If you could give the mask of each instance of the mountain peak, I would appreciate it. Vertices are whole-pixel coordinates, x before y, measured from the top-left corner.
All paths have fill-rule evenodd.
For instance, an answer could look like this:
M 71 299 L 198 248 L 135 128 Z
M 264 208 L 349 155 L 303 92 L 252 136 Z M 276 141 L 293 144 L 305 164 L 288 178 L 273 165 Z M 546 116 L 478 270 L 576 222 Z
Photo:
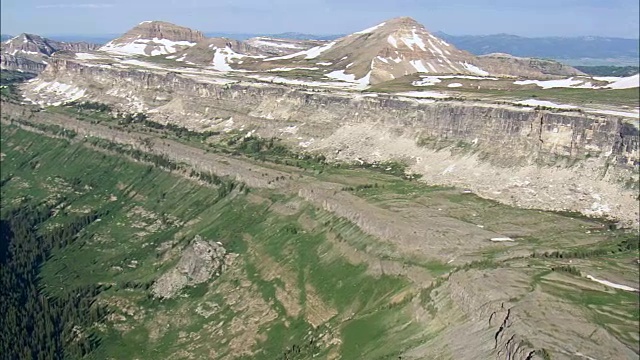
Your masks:
M 124 38 L 165 39 L 173 41 L 182 41 L 197 42 L 205 38 L 203 34 L 199 31 L 164 21 L 152 20 L 154 21 L 143 21 L 125 33 L 120 39 Z
M 406 17 L 398 17 L 390 19 L 384 22 L 388 25 L 401 26 L 418 26 L 422 27 L 422 24 L 421 24 L 413 18 L 404 16 Z
M 128 31 L 120 37 L 111 41 L 99 49 L 102 51 L 121 54 L 154 56 L 174 53 L 188 48 L 205 39 L 205 37 L 202 32 L 185 27 L 162 21 L 143 21 Z

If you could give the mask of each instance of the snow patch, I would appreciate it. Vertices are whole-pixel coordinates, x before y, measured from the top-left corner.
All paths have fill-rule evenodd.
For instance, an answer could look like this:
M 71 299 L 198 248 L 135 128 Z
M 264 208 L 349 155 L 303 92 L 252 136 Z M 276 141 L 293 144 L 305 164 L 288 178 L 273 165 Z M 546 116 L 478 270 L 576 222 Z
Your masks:
M 584 82 L 581 80 L 575 80 L 572 78 L 567 79 L 553 80 L 547 80 L 543 81 L 539 80 L 521 80 L 513 82 L 516 85 L 529 85 L 534 84 L 544 89 L 557 88 L 569 88 Z
M 401 39 L 405 44 L 408 47 L 412 50 L 414 50 L 414 45 L 416 45 L 421 49 L 426 52 L 426 48 L 424 43 L 421 37 L 417 34 L 415 29 L 413 29 L 412 32 L 412 36 L 410 37 L 405 37 Z
M 635 292 L 639 292 L 640 290 L 628 286 L 615 283 L 604 280 L 598 279 L 590 275 L 587 275 L 586 278 L 593 281 L 597 282 L 606 286 L 614 288 L 625 291 Z
M 366 34 L 370 33 L 383 26 L 387 23 L 385 22 L 384 22 L 377 25 L 360 31 L 353 33 L 353 34 L 357 35 Z
M 510 238 L 506 237 L 499 237 L 495 238 L 491 238 L 490 240 L 493 242 L 514 242 L 514 240 Z
M 608 85 L 607 88 L 616 89 L 624 89 L 635 88 L 640 87 L 640 74 L 638 74 L 628 77 L 622 78 Z
M 74 101 L 84 97 L 86 91 L 82 89 L 69 84 L 66 84 L 55 81 L 51 82 L 41 81 L 38 85 L 33 88 L 33 91 L 42 95 L 46 96 L 48 95 L 53 97 L 58 101 L 52 102 L 40 101 L 39 104 L 60 104 L 64 101 Z
M 489 72 L 483 70 L 473 65 L 466 62 L 462 63 L 460 63 L 464 68 L 470 72 L 474 73 L 478 75 L 487 76 L 489 75 Z
M 394 48 L 398 48 L 397 40 L 391 35 L 389 35 L 387 39 L 388 43 L 394 47 Z
M 195 43 L 187 41 L 173 41 L 166 39 L 152 38 L 154 39 L 136 39 L 131 42 L 118 44 L 119 43 L 109 42 L 97 50 L 116 54 L 129 55 L 143 55 L 148 56 L 145 50 L 149 47 L 151 47 L 151 56 L 162 55 L 174 53 L 185 47 L 191 47 L 195 45 Z
M 224 49 L 216 48 L 214 47 L 215 51 L 213 61 L 213 68 L 218 71 L 226 72 L 235 70 L 229 65 L 229 60 L 236 58 L 240 58 L 245 57 L 235 52 L 230 48 L 226 46 Z
M 324 75 L 324 76 L 334 79 L 338 80 L 357 84 L 361 87 L 365 87 L 369 85 L 370 79 L 371 71 L 361 78 L 356 80 L 356 75 L 352 74 L 346 74 L 344 70 L 338 70 Z
M 410 62 L 413 67 L 419 72 L 428 73 L 429 71 L 424 65 L 422 62 L 422 60 L 411 60 Z
M 420 80 L 412 82 L 413 87 L 414 86 L 432 86 L 442 82 L 441 77 L 429 76 L 425 77 Z M 442 78 L 446 78 L 444 77 L 442 77 Z
M 328 50 L 336 44 L 336 42 L 332 42 L 322 46 L 315 47 L 313 48 L 288 55 L 277 57 L 264 59 L 263 61 L 269 61 L 280 60 L 291 59 L 305 55 L 305 59 L 314 59 L 324 52 Z
M 452 88 L 462 87 L 464 85 L 460 83 L 450 83 L 452 84 L 448 84 L 447 87 Z

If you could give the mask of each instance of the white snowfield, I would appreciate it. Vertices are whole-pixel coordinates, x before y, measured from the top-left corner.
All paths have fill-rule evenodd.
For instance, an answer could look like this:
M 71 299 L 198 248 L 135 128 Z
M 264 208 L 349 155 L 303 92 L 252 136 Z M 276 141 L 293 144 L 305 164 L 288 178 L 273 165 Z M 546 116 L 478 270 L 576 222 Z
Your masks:
M 571 77 L 567 79 L 551 80 L 519 80 L 514 82 L 515 85 L 529 85 L 534 84 L 544 89 L 559 88 L 577 88 L 600 89 L 627 89 L 640 87 L 640 75 L 637 74 L 632 76 L 623 78 L 619 77 L 594 77 L 593 80 L 609 82 L 609 84 L 604 86 L 596 86 L 591 83 L 589 78 L 577 78 Z
M 166 39 L 152 38 L 154 39 L 137 39 L 127 43 L 117 43 L 109 42 L 97 50 L 116 54 L 129 55 L 141 55 L 150 56 L 144 51 L 149 47 L 153 48 L 149 55 L 152 56 L 170 54 L 174 53 L 186 47 L 191 47 L 195 45 L 195 43 L 187 41 L 173 41 Z
M 412 82 L 412 86 L 431 86 L 440 83 L 445 79 L 459 79 L 482 80 L 500 80 L 495 77 L 485 77 L 469 75 L 444 75 L 440 76 L 436 75 L 434 76 L 422 76 L 421 80 L 419 80 Z
M 358 35 L 366 34 L 370 33 L 383 26 L 387 23 L 385 22 L 379 24 L 369 28 L 353 33 L 353 34 Z
M 624 285 L 618 284 L 604 280 L 601 280 L 594 277 L 590 275 L 585 276 L 591 280 L 597 282 L 606 286 L 614 288 L 625 291 L 635 292 L 639 292 L 640 290 L 635 288 Z
M 325 45 L 316 47 L 306 50 L 287 55 L 283 56 L 264 59 L 263 61 L 270 61 L 291 59 L 305 55 L 305 59 L 314 59 L 324 52 L 328 50 L 336 44 L 336 42 L 332 42 Z

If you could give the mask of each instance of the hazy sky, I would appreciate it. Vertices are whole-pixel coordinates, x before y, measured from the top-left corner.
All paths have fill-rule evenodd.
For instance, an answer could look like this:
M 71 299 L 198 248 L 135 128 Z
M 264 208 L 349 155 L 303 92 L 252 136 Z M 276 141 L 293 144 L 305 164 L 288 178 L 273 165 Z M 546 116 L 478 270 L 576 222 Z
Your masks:
M 0 27 L 2 33 L 15 34 L 26 32 L 46 35 L 59 34 L 111 34 L 122 33 L 144 20 L 163 20 L 207 32 L 279 33 L 288 31 L 319 34 L 350 33 L 370 26 L 392 17 L 411 16 L 433 31 L 438 30 L 457 35 L 507 33 L 525 36 L 575 36 L 586 35 L 639 38 L 639 0 L 397 0 L 24 0 L 1 0 Z

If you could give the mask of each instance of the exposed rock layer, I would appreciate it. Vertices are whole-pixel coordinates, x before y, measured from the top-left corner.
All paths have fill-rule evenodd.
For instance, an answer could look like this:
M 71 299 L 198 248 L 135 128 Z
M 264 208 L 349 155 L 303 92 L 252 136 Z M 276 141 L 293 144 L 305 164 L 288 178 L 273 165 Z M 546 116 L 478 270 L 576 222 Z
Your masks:
M 352 161 L 357 157 L 368 160 L 402 158 L 415 166 L 414 170 L 425 175 L 426 181 L 474 188 L 484 196 L 522 206 L 558 210 L 571 210 L 600 215 L 610 215 L 638 225 L 637 207 L 638 141 L 638 127 L 614 116 L 599 116 L 578 112 L 556 112 L 477 102 L 453 101 L 426 102 L 381 95 L 366 97 L 351 94 L 314 92 L 282 86 L 242 84 L 224 85 L 200 82 L 195 79 L 175 74 L 89 67 L 61 58 L 55 60 L 39 80 L 26 85 L 27 96 L 36 99 L 44 97 L 35 90 L 46 81 L 73 83 L 86 89 L 88 98 L 118 104 L 125 108 L 135 100 L 135 106 L 151 110 L 156 121 L 177 123 L 194 128 L 256 128 L 260 135 L 283 137 L 293 143 L 319 150 L 344 160 Z M 435 151 L 447 147 L 456 151 Z M 453 171 L 456 165 L 467 171 Z

